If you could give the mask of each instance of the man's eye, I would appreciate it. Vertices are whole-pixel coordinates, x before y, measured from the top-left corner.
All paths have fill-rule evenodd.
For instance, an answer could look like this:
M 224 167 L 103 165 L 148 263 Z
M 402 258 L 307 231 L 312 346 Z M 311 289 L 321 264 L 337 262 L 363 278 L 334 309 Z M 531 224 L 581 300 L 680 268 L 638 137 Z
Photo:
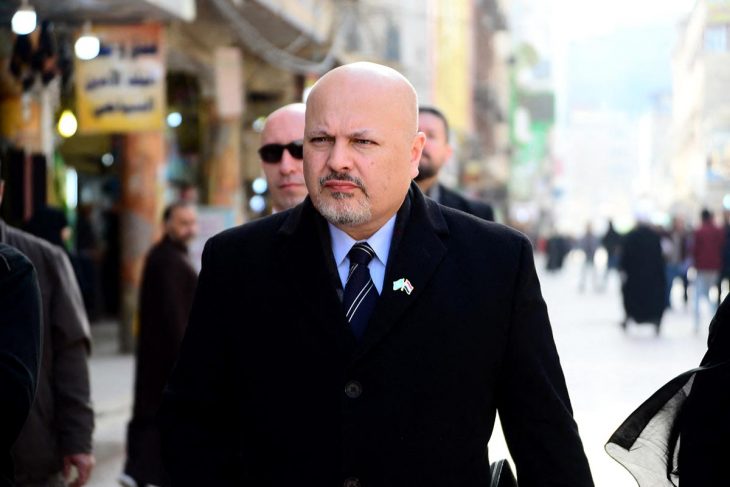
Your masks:
M 320 137 L 314 137 L 310 138 L 310 142 L 314 144 L 320 144 L 328 142 L 330 138 L 322 136 Z
M 374 143 L 374 141 L 367 139 L 355 139 L 355 143 L 359 145 L 373 145 Z

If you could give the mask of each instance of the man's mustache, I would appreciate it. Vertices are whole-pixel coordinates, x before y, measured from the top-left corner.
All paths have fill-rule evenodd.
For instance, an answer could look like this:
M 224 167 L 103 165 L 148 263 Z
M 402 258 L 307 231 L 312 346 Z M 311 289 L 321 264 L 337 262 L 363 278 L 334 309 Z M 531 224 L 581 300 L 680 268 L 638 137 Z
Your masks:
M 363 181 L 359 178 L 351 175 L 347 173 L 331 173 L 326 176 L 319 179 L 320 186 L 324 186 L 325 183 L 331 181 L 338 181 L 349 182 L 354 184 L 360 189 L 366 193 L 366 189 Z

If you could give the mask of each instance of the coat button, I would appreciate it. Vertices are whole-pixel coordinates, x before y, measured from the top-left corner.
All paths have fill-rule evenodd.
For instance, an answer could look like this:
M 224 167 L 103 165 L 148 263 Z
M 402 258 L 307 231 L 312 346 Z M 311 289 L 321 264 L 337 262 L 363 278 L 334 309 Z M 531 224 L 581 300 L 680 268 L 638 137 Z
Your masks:
M 355 381 L 349 381 L 345 387 L 345 393 L 348 398 L 352 399 L 356 399 L 360 397 L 362 393 L 362 386 L 359 382 Z
M 361 483 L 359 479 L 357 478 L 352 477 L 346 479 L 343 484 L 343 487 L 361 487 Z

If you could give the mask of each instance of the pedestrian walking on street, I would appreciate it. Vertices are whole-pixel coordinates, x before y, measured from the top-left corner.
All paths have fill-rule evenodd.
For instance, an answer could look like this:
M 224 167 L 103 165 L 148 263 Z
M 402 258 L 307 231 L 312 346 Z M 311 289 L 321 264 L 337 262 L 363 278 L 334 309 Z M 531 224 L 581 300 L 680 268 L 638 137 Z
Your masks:
M 674 282 L 677 278 L 680 278 L 683 286 L 684 303 L 687 304 L 687 293 L 688 281 L 687 274 L 692 260 L 690 256 L 690 244 L 691 240 L 690 235 L 686 228 L 682 218 L 676 216 L 672 218 L 672 228 L 662 238 L 662 247 L 666 262 L 666 289 L 665 294 L 666 308 L 671 309 L 671 293 Z
M 636 479 L 640 487 L 675 486 L 690 487 L 718 487 L 728 485 L 727 461 L 730 456 L 730 370 L 730 299 L 726 298 L 721 304 L 710 325 L 708 349 L 699 367 L 679 375 L 656 392 L 635 411 L 627 419 L 612 436 L 606 446 L 606 452 L 624 466 Z
M 584 262 L 581 271 L 581 275 L 579 285 L 579 292 L 584 292 L 586 284 L 589 275 L 592 282 L 593 290 L 597 291 L 597 279 L 595 265 L 594 261 L 595 253 L 599 246 L 599 242 L 598 237 L 593 233 L 592 226 L 589 222 L 586 226 L 586 233 L 578 240 L 578 248 L 584 253 Z
M 69 260 L 63 249 L 8 225 L 0 218 L 0 242 L 16 248 L 28 257 L 35 267 L 42 296 L 43 340 L 42 360 L 35 401 L 25 424 L 12 450 L 16 484 L 22 487 L 64 487 L 70 478 L 70 487 L 81 487 L 88 481 L 95 463 L 92 451 L 92 437 L 94 426 L 94 414 L 91 404 L 88 365 L 91 342 L 89 326 L 79 288 Z M 0 204 L 5 184 L 0 180 Z
M 725 211 L 724 214 L 724 222 L 723 227 L 724 241 L 722 255 L 722 265 L 718 279 L 717 285 L 718 301 L 721 301 L 724 295 L 723 290 L 723 283 L 728 280 L 729 291 L 730 289 L 730 212 Z
M 490 485 L 490 466 L 486 451 L 498 410 L 521 486 L 593 486 L 593 482 L 576 425 L 535 268 L 530 241 L 515 230 L 447 208 L 425 197 L 414 182 L 426 135 L 418 131 L 417 98 L 413 86 L 396 70 L 371 63 L 354 63 L 334 69 L 316 81 L 307 100 L 304 145 L 304 175 L 310 195 L 297 207 L 219 234 L 207 242 L 198 286 L 180 356 L 166 390 L 160 415 L 164 461 L 174 487 L 210 485 L 434 487 Z
M 722 264 L 722 254 L 725 236 L 722 230 L 714 224 L 712 213 L 707 209 L 703 209 L 701 213 L 701 225 L 694 233 L 692 247 L 693 264 L 696 271 L 696 276 L 694 282 L 694 311 L 695 329 L 699 331 L 701 310 L 701 301 L 706 300 L 713 314 L 717 305 L 710 299 L 709 291 L 718 281 Z
M 167 487 L 171 485 L 162 465 L 160 449 L 160 436 L 156 421 L 156 415 L 161 403 L 163 390 L 178 354 L 186 326 L 197 280 L 197 275 L 189 259 L 188 246 L 197 234 L 197 218 L 195 209 L 190 203 L 180 202 L 166 207 L 163 217 L 164 237 L 148 252 L 142 278 L 139 301 L 139 334 L 137 342 L 134 404 L 132 416 L 127 431 L 127 456 L 124 471 L 119 480 L 124 487 L 144 487 L 148 485 Z
M 622 291 L 625 314 L 622 326 L 625 330 L 630 319 L 637 323 L 649 323 L 655 326 L 659 335 L 662 317 L 665 309 L 665 265 L 659 234 L 645 222 L 640 219 L 636 227 L 624 237 L 619 265 L 622 276 Z
M 567 238 L 554 230 L 551 235 L 548 237 L 546 245 L 546 270 L 550 272 L 555 272 L 560 271 L 563 267 L 564 260 L 571 250 L 571 245 Z
M 603 289 L 607 286 L 608 279 L 611 272 L 618 269 L 620 250 L 622 238 L 620 234 L 614 228 L 612 220 L 608 219 L 608 228 L 601 240 L 601 245 L 605 250 L 607 254 L 607 261 L 603 279 Z
M 0 243 L 0 487 L 13 487 L 14 483 L 14 472 L 11 454 L 11 449 L 26 420 L 34 399 L 41 357 L 41 297 L 35 270 L 32 264 L 22 253 L 10 246 Z
M 302 102 L 287 105 L 276 110 L 267 117 L 261 135 L 261 146 L 258 151 L 272 202 L 272 211 L 276 213 L 293 207 L 302 202 L 307 194 L 303 173 L 303 141 L 305 118 L 305 106 Z

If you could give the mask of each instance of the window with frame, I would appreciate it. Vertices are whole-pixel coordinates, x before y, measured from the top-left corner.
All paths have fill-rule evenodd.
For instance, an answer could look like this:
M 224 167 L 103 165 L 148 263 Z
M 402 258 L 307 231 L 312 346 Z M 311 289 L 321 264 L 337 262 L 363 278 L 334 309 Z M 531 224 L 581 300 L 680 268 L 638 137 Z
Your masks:
M 713 52 L 715 53 L 728 51 L 728 24 L 723 24 L 721 25 L 713 25 L 706 27 L 704 35 L 704 47 L 706 52 Z

